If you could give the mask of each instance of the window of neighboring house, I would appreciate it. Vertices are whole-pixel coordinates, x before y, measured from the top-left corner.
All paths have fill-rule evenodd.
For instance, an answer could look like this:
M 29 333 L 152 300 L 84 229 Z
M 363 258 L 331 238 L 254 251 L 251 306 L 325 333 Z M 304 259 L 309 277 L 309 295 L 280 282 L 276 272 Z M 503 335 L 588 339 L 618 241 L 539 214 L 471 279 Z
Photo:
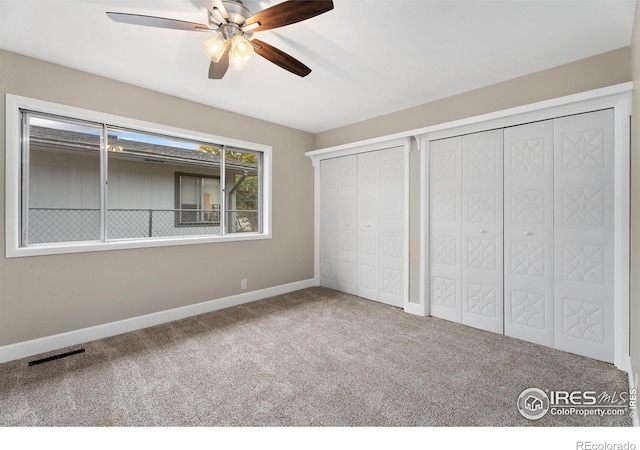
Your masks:
M 7 181 L 12 185 L 7 192 L 7 256 L 16 256 L 203 242 L 218 240 L 257 239 L 270 237 L 270 207 L 265 194 L 270 184 L 270 147 L 246 143 L 129 120 L 46 103 L 42 110 L 33 107 L 33 100 L 28 102 L 31 108 L 16 107 L 14 119 L 7 118 L 7 127 L 18 125 L 18 130 L 9 137 L 7 151 Z M 8 102 L 19 104 L 20 98 L 8 97 Z
M 221 198 L 219 177 L 215 177 L 189 174 L 184 174 L 176 173 L 176 202 L 178 210 L 176 216 L 177 225 L 182 226 L 197 226 L 220 225 Z

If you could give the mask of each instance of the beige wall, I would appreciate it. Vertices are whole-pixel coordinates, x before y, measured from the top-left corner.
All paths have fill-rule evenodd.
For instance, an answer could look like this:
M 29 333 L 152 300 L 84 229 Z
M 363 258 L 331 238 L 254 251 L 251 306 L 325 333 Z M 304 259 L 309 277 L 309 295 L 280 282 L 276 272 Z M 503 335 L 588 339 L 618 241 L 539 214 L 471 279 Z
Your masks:
M 268 240 L 125 250 L 51 256 L 4 259 L 4 238 L 0 260 L 0 346 L 214 299 L 240 293 L 240 278 L 247 278 L 250 291 L 313 278 L 313 173 L 311 164 L 304 152 L 313 148 L 313 135 L 235 114 L 0 50 L 0 96 L 9 93 L 172 126 L 273 146 L 273 239 Z M 0 209 L 4 213 L 5 157 L 5 125 L 0 128 L 0 148 L 4 149 L 0 162 Z M 0 123 L 5 124 L 5 107 L 0 109 Z M 4 214 L 0 223 L 0 235 L 4 237 Z
M 633 80 L 634 84 L 632 103 L 631 140 L 631 270 L 631 300 L 630 322 L 631 334 L 631 362 L 635 377 L 640 373 L 640 1 L 636 1 L 636 6 L 632 39 L 631 54 Z

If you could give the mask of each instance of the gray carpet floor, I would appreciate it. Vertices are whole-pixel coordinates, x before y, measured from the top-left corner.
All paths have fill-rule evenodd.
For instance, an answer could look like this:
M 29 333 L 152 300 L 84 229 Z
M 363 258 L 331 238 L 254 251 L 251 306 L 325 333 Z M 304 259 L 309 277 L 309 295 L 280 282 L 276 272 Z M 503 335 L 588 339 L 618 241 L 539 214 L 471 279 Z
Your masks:
M 627 375 L 612 365 L 430 317 L 416 317 L 396 308 L 322 288 L 312 288 L 84 344 L 84 353 L 29 367 L 28 362 L 63 350 L 0 365 L 0 426 L 15 426 L 630 426 L 629 416 L 588 417 L 547 415 L 536 422 L 523 418 L 516 409 L 517 396 L 526 388 L 628 392 Z

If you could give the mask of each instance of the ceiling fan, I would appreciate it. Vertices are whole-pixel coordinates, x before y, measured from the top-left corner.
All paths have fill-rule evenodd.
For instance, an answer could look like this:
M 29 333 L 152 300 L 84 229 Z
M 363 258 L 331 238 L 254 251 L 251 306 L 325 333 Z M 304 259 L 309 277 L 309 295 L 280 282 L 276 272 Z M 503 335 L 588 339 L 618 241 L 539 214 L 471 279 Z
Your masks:
M 332 0 L 288 0 L 253 14 L 238 0 L 213 0 L 214 7 L 209 11 L 207 24 L 203 24 L 160 17 L 114 12 L 106 12 L 107 16 L 117 22 L 161 28 L 194 31 L 214 32 L 214 36 L 202 43 L 203 50 L 211 60 L 209 71 L 209 79 L 222 79 L 229 68 L 233 70 L 242 70 L 252 56 L 256 53 L 282 68 L 302 77 L 310 73 L 311 69 L 290 55 L 260 40 L 253 38 L 254 32 L 277 28 L 305 20 L 334 9 Z

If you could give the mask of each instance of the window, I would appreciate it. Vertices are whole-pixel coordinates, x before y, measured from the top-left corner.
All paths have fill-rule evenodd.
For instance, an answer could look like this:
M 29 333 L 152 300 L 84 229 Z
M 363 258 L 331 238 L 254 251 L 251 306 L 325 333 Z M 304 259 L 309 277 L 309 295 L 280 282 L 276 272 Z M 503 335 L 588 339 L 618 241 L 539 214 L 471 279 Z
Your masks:
M 262 154 L 254 152 L 235 150 L 227 152 L 225 169 L 227 184 L 227 195 L 228 199 L 226 211 L 226 221 L 227 231 L 231 233 L 251 233 L 261 229 L 261 219 L 260 208 L 262 193 L 260 178 L 260 173 L 262 166 Z
M 8 138 L 7 180 L 13 185 L 7 192 L 7 242 L 16 242 L 7 246 L 7 256 L 38 254 L 202 242 L 217 240 L 254 239 L 269 237 L 270 213 L 267 193 L 270 156 L 269 147 L 153 125 L 141 122 L 30 100 L 28 108 L 20 105 L 22 97 L 7 96 L 16 109 L 14 118 L 7 117 L 7 126 L 17 126 L 17 131 Z M 44 107 L 34 109 L 33 102 Z M 13 207 L 16 217 L 9 217 Z
M 219 177 L 204 176 L 185 174 L 176 174 L 176 200 L 178 210 L 176 216 L 178 226 L 205 226 L 209 225 L 220 226 L 220 205 L 221 207 L 220 182 Z
M 22 246 L 44 243 L 99 240 L 101 235 L 100 206 L 100 157 L 101 126 L 95 124 L 59 118 L 53 118 L 23 113 L 23 122 L 25 127 L 23 134 L 22 165 L 23 169 L 22 178 Z

